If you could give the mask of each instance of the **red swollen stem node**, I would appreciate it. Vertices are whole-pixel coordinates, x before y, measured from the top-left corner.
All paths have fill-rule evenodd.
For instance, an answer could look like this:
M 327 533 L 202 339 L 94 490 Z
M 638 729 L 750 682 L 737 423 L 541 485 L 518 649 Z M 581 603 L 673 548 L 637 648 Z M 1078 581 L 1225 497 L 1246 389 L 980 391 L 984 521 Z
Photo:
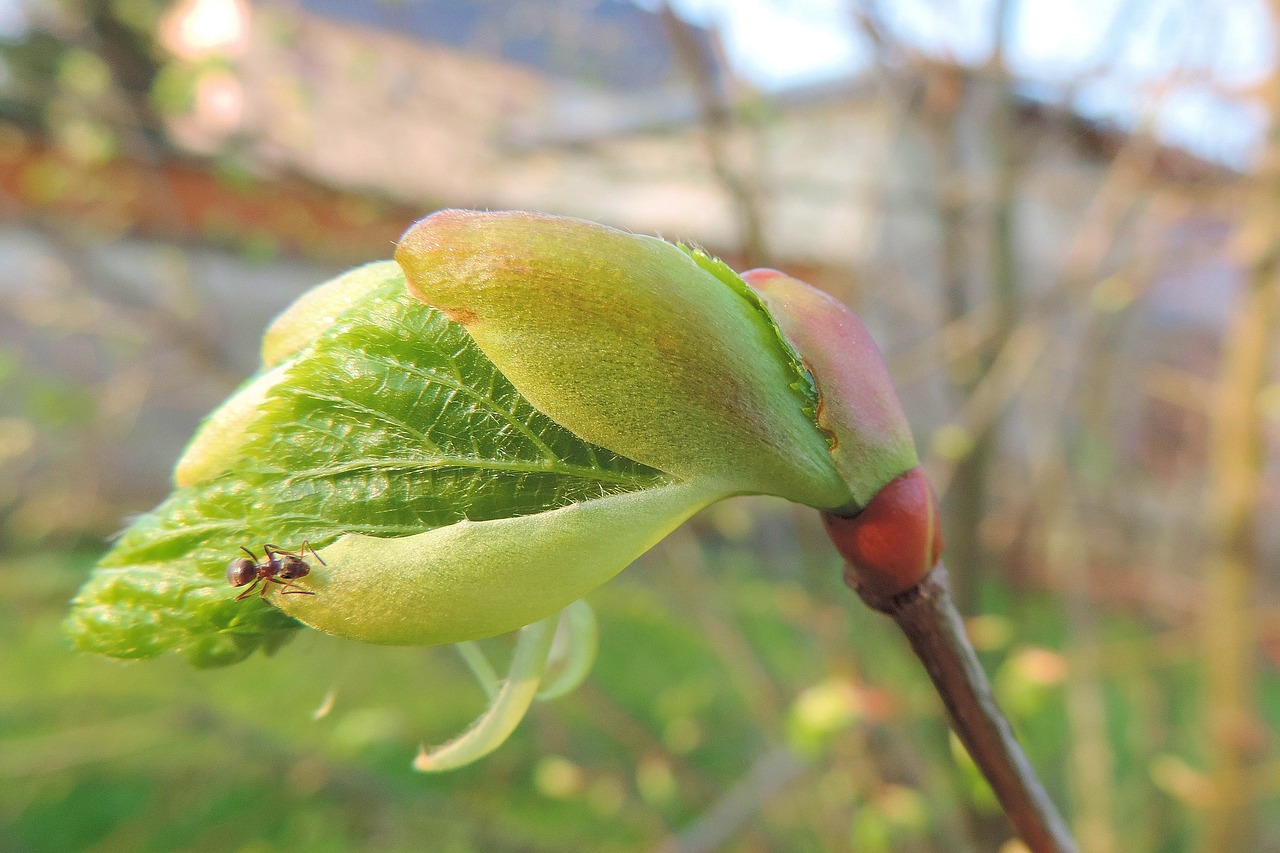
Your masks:
M 937 499 L 922 468 L 916 467 L 896 478 L 879 491 L 857 515 L 847 518 L 828 513 L 822 515 L 829 536 L 845 562 L 845 581 L 876 609 L 882 609 L 889 599 L 914 589 L 938 562 L 942 551 Z

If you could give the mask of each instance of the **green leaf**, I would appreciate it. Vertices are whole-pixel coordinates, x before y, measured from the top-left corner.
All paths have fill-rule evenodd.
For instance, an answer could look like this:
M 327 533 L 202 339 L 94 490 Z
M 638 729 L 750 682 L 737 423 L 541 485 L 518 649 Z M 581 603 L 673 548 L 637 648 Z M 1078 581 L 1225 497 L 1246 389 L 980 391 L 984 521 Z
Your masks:
M 535 406 L 578 435 L 689 482 L 713 482 L 727 494 L 766 493 L 825 509 L 843 507 L 852 497 L 831 458 L 829 437 L 813 422 L 816 390 L 795 352 L 757 295 L 731 269 L 699 252 L 581 220 L 519 212 L 440 211 L 420 221 L 405 234 L 396 251 L 413 294 L 465 324 L 479 347 Z
M 572 219 L 514 212 L 441 211 L 414 225 L 399 244 L 397 259 L 356 269 L 307 293 L 277 318 L 264 338 L 261 370 L 206 420 L 177 464 L 171 497 L 124 531 L 75 600 L 66 627 L 78 647 L 122 658 L 144 658 L 175 650 L 199 666 L 233 663 L 259 649 L 274 651 L 302 622 L 329 634 L 370 643 L 413 645 L 456 643 L 491 702 L 463 734 L 419 756 L 414 767 L 432 772 L 474 761 L 502 743 L 534 700 L 562 695 L 584 679 L 594 656 L 597 626 L 582 597 L 626 566 L 702 507 L 729 495 L 766 492 L 824 509 L 857 509 L 915 461 L 909 434 L 877 351 L 852 313 L 805 285 L 769 270 L 739 274 L 701 251 Z M 521 629 L 505 679 L 470 641 Z M 269 548 L 307 566 L 285 579 Z M 246 552 L 260 576 L 240 590 L 228 578 L 242 576 Z
M 678 244 L 680 248 L 688 254 L 700 268 L 714 276 L 739 298 L 750 307 L 762 325 L 772 332 L 772 341 L 783 358 L 789 371 L 789 385 L 800 403 L 799 410 L 809 421 L 816 423 L 819 397 L 814 377 L 762 298 L 740 275 L 720 259 L 709 254 L 700 248 Z
M 263 543 L 294 549 L 308 541 L 329 565 L 311 559 L 310 595 L 280 596 L 274 584 L 267 597 L 330 631 L 376 642 L 450 642 L 498 633 L 549 616 L 616 571 L 715 495 L 677 483 L 661 472 L 583 441 L 533 408 L 478 350 L 463 328 L 409 296 L 394 263 L 368 266 L 335 282 L 346 297 L 327 301 L 337 316 L 303 312 L 286 347 L 278 344 L 270 355 L 280 360 L 214 413 L 180 465 L 185 485 L 123 533 L 75 601 L 68 628 L 79 648 L 134 659 L 177 649 L 199 666 L 229 663 L 280 643 L 297 623 L 257 597 L 238 602 L 223 573 L 242 545 L 260 554 Z M 485 578 L 461 570 L 498 546 L 509 549 L 514 564 Z M 420 610 L 385 622 L 401 586 Z M 534 553 L 530 540 L 578 552 Z M 476 538 L 477 522 L 499 527 L 497 537 Z M 416 581 L 395 579 L 405 564 L 417 566 Z M 595 553 L 582 547 L 584 534 L 602 545 Z M 550 577 L 568 566 L 568 580 Z
M 698 510 L 723 495 L 702 485 L 672 484 L 578 502 L 534 514 L 478 522 L 464 521 L 400 539 L 351 534 L 321 552 L 330 567 L 308 578 L 315 597 L 293 596 L 277 599 L 277 605 L 320 630 L 366 642 L 403 645 L 452 643 L 505 633 L 560 610 L 624 568 Z
M 124 532 L 75 601 L 68 629 L 79 647 L 136 659 L 176 649 L 200 666 L 235 662 L 258 648 L 274 649 L 300 621 L 331 634 L 376 644 L 462 643 L 547 620 L 615 574 L 699 509 L 727 495 L 765 492 L 824 509 L 857 508 L 915 462 L 910 435 L 875 346 L 850 311 L 805 285 L 768 270 L 740 275 L 700 251 L 578 220 L 515 212 L 441 211 L 419 222 L 401 239 L 396 258 L 352 271 L 307 293 L 275 321 L 263 341 L 263 369 L 206 420 L 178 464 L 171 497 Z M 267 545 L 295 552 L 311 564 L 308 576 L 264 585 L 243 601 L 227 581 L 226 566 L 246 550 L 262 560 Z

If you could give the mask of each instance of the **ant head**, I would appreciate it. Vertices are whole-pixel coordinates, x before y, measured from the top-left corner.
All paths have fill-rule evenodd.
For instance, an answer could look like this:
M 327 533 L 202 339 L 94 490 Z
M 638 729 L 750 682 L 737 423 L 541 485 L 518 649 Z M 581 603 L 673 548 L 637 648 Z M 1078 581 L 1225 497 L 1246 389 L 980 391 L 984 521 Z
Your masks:
M 251 582 L 257 575 L 257 567 L 254 560 L 242 557 L 232 561 L 227 568 L 226 575 L 228 583 L 235 587 L 243 586 Z
M 280 562 L 280 567 L 278 573 L 278 577 L 284 580 L 291 580 L 303 577 L 309 574 L 310 568 L 309 564 L 297 556 L 289 555 L 282 555 Z

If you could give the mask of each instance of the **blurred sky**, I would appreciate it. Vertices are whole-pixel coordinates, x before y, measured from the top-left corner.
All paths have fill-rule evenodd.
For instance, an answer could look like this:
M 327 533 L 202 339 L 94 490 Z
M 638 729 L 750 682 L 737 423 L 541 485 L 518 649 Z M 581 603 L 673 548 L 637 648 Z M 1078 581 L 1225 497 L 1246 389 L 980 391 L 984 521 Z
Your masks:
M 1125 71 L 1139 75 L 1163 73 L 1181 63 L 1214 68 L 1226 81 L 1254 80 L 1270 66 L 1271 50 L 1266 11 L 1260 0 L 1104 0 L 1012 0 L 1017 11 L 1010 59 L 1018 73 L 1048 80 L 1064 80 L 1093 65 L 1106 53 L 1114 24 L 1121 23 L 1126 50 L 1120 60 Z M 734 62 L 762 86 L 773 88 L 854 72 L 865 66 L 870 52 L 856 29 L 849 0 L 672 0 L 672 5 L 691 20 L 718 25 Z M 880 13 L 898 35 L 928 52 L 969 63 L 981 62 L 990 53 L 995 0 L 879 0 Z M 1204 7 L 1213 9 L 1214 28 L 1203 26 L 1210 17 Z M 643 6 L 654 8 L 658 0 L 637 0 Z
M 1261 113 L 1240 102 L 1239 90 L 1259 80 L 1270 68 L 1275 54 L 1267 10 L 1260 0 L 1093 0 L 1013 0 L 1017 12 L 1010 40 L 1009 62 L 1029 93 L 1060 101 L 1065 87 L 1086 72 L 1093 77 L 1069 97 L 1077 110 L 1131 127 L 1149 120 L 1163 138 L 1232 165 L 1244 166 L 1261 130 Z M 857 32 L 848 0 L 672 0 L 674 6 L 690 20 L 718 25 L 734 66 L 759 86 L 771 90 L 854 73 L 865 67 L 870 57 L 869 43 Z M 995 0 L 879 0 L 879 10 L 897 37 L 927 53 L 978 64 L 991 53 Z M 1176 72 L 1178 84 L 1167 90 L 1163 84 Z M 638 0 L 651 7 L 657 0 Z

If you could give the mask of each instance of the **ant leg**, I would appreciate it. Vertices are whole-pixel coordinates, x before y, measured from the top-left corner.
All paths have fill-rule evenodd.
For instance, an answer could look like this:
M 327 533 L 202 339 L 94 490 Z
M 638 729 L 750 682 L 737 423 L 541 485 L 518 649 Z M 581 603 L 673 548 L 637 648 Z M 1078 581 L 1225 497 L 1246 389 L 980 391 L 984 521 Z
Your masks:
M 297 557 L 301 558 L 305 554 L 309 552 L 313 557 L 323 565 L 327 565 L 326 561 L 317 553 L 307 540 L 304 540 L 302 544 L 299 548 L 292 550 L 281 548 L 272 544 L 268 544 L 263 547 L 269 559 L 274 554 Z
M 248 596 L 259 583 L 260 578 L 255 578 L 253 582 L 233 600 L 239 601 Z
M 299 552 L 305 552 L 309 551 L 322 565 L 327 565 L 327 564 L 314 549 L 307 540 L 304 540 Z
M 257 564 L 257 558 L 255 554 L 245 546 L 240 546 L 240 550 L 244 551 Z
M 293 581 L 286 581 L 275 578 L 269 578 L 270 582 L 283 585 L 285 588 L 281 590 L 281 594 L 301 594 L 314 595 L 316 592 L 301 589 L 296 587 L 292 589 L 293 585 Z

